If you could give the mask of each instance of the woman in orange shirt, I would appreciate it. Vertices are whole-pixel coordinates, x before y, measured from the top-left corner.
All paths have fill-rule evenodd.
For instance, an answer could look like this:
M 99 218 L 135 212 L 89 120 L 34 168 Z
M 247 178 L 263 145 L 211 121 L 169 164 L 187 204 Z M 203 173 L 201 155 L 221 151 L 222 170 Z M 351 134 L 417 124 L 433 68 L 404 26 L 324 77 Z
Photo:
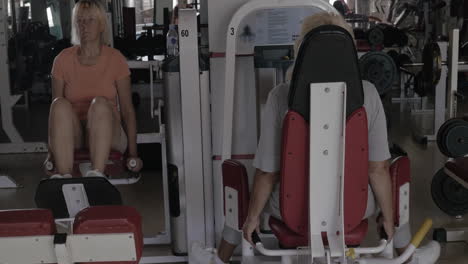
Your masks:
M 49 152 L 55 162 L 57 173 L 56 177 L 71 177 L 74 149 L 88 147 L 93 168 L 83 176 L 103 176 L 105 166 L 110 150 L 114 149 L 124 152 L 128 146 L 128 160 L 132 159 L 136 160 L 137 166 L 129 169 L 133 171 L 139 171 L 143 164 L 138 157 L 136 143 L 136 120 L 134 108 L 131 99 L 131 91 L 130 72 L 125 59 L 121 53 L 115 49 L 108 47 L 110 37 L 104 8 L 98 0 L 81 0 L 74 6 L 72 18 L 72 42 L 74 46 L 62 51 L 55 59 L 52 71 L 52 101 L 49 117 Z

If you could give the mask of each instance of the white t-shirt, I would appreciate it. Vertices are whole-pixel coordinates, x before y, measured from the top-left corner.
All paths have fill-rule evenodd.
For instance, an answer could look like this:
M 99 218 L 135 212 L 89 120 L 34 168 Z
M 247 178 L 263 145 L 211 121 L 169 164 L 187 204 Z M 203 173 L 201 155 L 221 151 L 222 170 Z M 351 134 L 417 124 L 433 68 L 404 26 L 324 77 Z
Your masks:
M 282 126 L 283 120 L 288 108 L 288 100 L 289 84 L 282 83 L 270 91 L 267 101 L 264 108 L 261 125 L 260 137 L 255 158 L 253 162 L 253 166 L 265 172 L 280 172 Z M 391 156 L 389 151 L 387 134 L 386 119 L 382 103 L 378 93 L 374 85 L 367 81 L 363 81 L 364 103 L 364 107 L 366 111 L 368 124 L 369 161 L 383 161 L 389 159 Z M 279 212 L 279 184 L 276 184 L 270 200 L 270 206 Z

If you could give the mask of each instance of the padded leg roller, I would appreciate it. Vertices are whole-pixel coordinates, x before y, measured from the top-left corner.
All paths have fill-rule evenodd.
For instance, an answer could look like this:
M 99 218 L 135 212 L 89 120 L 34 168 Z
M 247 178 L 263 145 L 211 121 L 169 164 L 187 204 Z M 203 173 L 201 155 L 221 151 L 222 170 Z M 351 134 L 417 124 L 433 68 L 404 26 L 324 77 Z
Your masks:
M 54 234 L 56 230 L 53 216 L 51 210 L 41 209 L 32 209 L 30 210 L 18 210 L 0 211 L 0 237 L 7 237 L 30 236 L 41 236 L 50 235 Z
M 137 264 L 142 256 L 143 244 L 143 237 L 141 223 L 141 216 L 134 208 L 125 206 L 96 206 L 94 207 L 90 207 L 83 210 L 79 213 L 76 216 L 73 228 L 75 234 L 88 234 L 133 233 L 136 248 L 137 258 L 135 261 L 119 262 L 92 262 L 95 264 Z

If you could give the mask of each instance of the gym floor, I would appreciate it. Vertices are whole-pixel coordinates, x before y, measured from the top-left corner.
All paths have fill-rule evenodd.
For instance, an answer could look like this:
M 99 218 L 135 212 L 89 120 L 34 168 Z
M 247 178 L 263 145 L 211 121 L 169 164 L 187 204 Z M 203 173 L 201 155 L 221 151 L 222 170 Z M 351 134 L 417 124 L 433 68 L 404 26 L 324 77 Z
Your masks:
M 456 219 L 443 213 L 433 202 L 430 191 L 432 177 L 443 165 L 446 159 L 439 151 L 435 142 L 424 145 L 416 143 L 413 139 L 414 131 L 430 131 L 432 117 L 425 115 L 411 115 L 409 111 L 411 104 L 407 103 L 400 108 L 400 104 L 392 104 L 391 109 L 392 114 L 390 138 L 407 152 L 411 161 L 411 215 L 410 222 L 414 233 L 426 217 L 433 218 L 434 227 L 468 227 L 468 218 Z M 40 180 L 45 176 L 42 170 L 42 163 L 45 158 L 45 154 L 26 154 L 0 155 L 0 174 L 7 174 L 25 187 L 20 189 L 0 189 L 0 210 L 24 208 L 35 208 L 34 197 L 35 189 Z M 162 180 L 160 170 L 156 169 L 143 171 L 143 177 L 141 181 L 131 186 L 119 186 L 124 203 L 135 207 L 142 213 L 144 221 L 143 226 L 145 236 L 154 235 L 164 230 L 164 225 L 162 193 Z M 24 138 L 29 141 L 47 141 L 47 123 L 48 105 L 42 104 L 32 104 L 29 111 L 20 107 L 15 110 L 15 122 Z M 468 244 L 460 242 L 454 243 L 442 244 L 442 253 L 440 259 L 437 263 L 444 264 L 468 263 Z M 372 219 L 367 238 L 363 245 L 370 245 L 377 241 L 374 221 Z M 137 110 L 138 119 L 140 125 L 149 123 L 140 121 L 146 119 L 146 108 L 143 103 Z M 460 113 L 468 113 L 468 104 L 464 103 L 458 107 Z M 156 250 L 162 254 L 171 252 L 168 247 L 161 247 Z M 0 142 L 7 142 L 6 137 L 0 129 Z M 425 238 L 431 239 L 432 232 Z

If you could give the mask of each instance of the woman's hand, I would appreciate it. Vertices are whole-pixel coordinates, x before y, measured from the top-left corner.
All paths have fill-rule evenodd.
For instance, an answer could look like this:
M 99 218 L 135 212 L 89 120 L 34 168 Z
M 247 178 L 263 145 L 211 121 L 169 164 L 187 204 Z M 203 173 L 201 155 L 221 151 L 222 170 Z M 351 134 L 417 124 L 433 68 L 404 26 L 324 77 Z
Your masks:
M 128 158 L 127 159 L 127 163 L 126 161 L 127 167 L 128 169 L 133 172 L 138 172 L 142 169 L 143 165 L 143 164 L 142 160 L 138 157 L 130 157 Z
M 393 221 L 388 221 L 380 214 L 377 219 L 377 230 L 381 237 L 381 238 L 385 238 L 388 241 L 392 240 L 395 232 L 395 226 Z M 387 237 L 386 238 L 381 235 L 382 231 L 385 232 L 385 233 Z
M 252 218 L 247 217 L 245 224 L 244 222 L 243 231 L 243 235 L 246 240 L 251 244 L 254 246 L 255 246 L 252 240 L 252 233 L 256 230 L 258 235 L 260 233 L 259 226 L 260 221 L 258 217 L 256 218 L 250 219 Z

